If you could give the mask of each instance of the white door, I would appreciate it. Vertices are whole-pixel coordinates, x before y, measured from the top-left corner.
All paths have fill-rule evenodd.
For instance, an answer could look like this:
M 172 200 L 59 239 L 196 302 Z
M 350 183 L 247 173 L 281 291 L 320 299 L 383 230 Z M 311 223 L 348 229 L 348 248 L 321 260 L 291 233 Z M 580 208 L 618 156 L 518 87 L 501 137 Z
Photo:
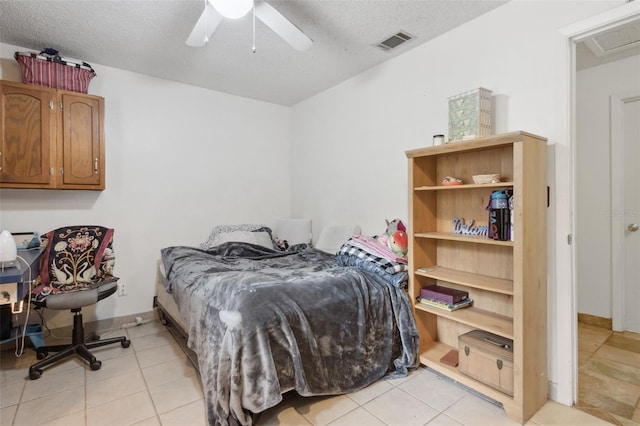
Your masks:
M 612 248 L 613 287 L 616 294 L 616 287 L 623 301 L 623 312 L 613 312 L 614 330 L 621 331 L 626 330 L 640 332 L 640 93 L 636 93 L 612 96 Z

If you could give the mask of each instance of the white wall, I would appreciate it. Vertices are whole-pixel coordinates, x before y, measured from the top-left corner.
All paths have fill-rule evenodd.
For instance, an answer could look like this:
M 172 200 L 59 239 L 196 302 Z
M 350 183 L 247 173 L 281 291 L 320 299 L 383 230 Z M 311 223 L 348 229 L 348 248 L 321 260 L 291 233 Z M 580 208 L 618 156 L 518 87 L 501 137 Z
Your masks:
M 610 223 L 612 210 L 610 204 L 611 197 L 610 184 L 611 169 L 610 144 L 610 95 L 633 90 L 640 90 L 640 55 L 630 58 L 579 71 L 576 82 L 577 128 L 577 198 L 576 223 L 578 306 L 578 312 L 606 318 L 612 318 L 611 247 L 611 232 Z
M 196 245 L 205 240 L 214 224 L 265 223 L 275 225 L 276 219 L 290 215 L 290 109 L 93 64 L 97 74 L 89 88 L 89 93 L 105 97 L 106 171 L 106 188 L 103 192 L 0 189 L 1 208 L 0 227 L 15 231 L 36 230 L 43 232 L 70 224 L 100 224 L 115 228 L 114 248 L 117 255 L 115 273 L 127 284 L 128 296 L 111 297 L 99 303 L 96 309 L 97 320 L 151 311 L 154 292 L 155 269 L 161 247 L 173 245 Z M 20 81 L 19 67 L 12 54 L 24 48 L 0 44 L 0 79 Z M 71 324 L 71 316 L 63 312 L 52 320 L 52 326 Z M 85 314 L 86 321 L 94 318 Z
M 447 133 L 447 97 L 478 87 L 491 88 L 496 102 L 494 133 L 523 130 L 549 138 L 549 168 L 548 183 L 551 188 L 551 205 L 548 224 L 548 301 L 550 397 L 569 406 L 573 401 L 573 295 L 571 284 L 571 253 L 565 237 L 572 232 L 571 215 L 571 172 L 569 138 L 570 85 L 569 44 L 561 30 L 570 24 L 623 4 L 623 1 L 598 1 L 556 2 L 515 0 L 459 28 L 296 105 L 292 114 L 292 211 L 294 216 L 308 216 L 314 218 L 314 232 L 329 222 L 360 223 L 364 233 L 375 234 L 384 230 L 384 218 L 407 217 L 407 172 L 404 150 L 432 145 L 432 134 Z

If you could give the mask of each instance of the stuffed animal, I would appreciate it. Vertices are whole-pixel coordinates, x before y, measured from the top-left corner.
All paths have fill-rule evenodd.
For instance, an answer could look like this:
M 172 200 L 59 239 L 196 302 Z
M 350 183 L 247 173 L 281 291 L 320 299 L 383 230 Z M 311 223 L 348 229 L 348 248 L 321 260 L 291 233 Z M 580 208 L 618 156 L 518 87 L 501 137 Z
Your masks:
M 382 236 L 378 237 L 380 243 L 387 246 L 391 251 L 400 257 L 406 257 L 408 249 L 408 237 L 406 233 L 406 227 L 400 219 L 395 219 L 391 221 L 386 220 L 387 227 L 386 232 Z

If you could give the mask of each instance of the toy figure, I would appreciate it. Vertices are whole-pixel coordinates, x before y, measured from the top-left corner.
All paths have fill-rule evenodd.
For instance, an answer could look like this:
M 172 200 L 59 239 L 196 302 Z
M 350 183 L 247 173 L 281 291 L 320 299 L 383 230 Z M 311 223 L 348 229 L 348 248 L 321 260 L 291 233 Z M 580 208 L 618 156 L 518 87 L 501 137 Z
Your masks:
M 382 244 L 387 246 L 391 251 L 400 257 L 406 257 L 408 249 L 408 237 L 406 233 L 406 227 L 400 219 L 395 219 L 391 221 L 386 220 L 387 228 L 386 233 L 378 237 L 378 241 Z

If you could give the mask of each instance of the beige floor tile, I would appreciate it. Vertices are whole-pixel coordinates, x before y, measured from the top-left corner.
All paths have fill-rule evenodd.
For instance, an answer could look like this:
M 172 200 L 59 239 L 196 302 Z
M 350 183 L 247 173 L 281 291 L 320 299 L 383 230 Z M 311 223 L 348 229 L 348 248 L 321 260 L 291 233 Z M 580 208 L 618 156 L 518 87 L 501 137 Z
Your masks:
M 20 401 L 25 385 L 25 381 L 24 379 L 21 381 L 13 381 L 5 383 L 4 382 L 0 384 L 0 408 L 3 408 L 15 405 Z
M 623 335 L 623 336 L 631 339 L 640 340 L 640 333 L 633 332 L 629 331 L 625 331 L 620 334 Z
M 0 371 L 6 370 L 8 371 L 18 369 L 23 369 L 29 367 L 33 363 L 37 361 L 35 350 L 30 347 L 25 347 L 21 355 L 17 357 L 15 347 L 0 353 Z M 3 375 L 0 375 L 1 378 L 4 379 Z
M 126 329 L 128 334 L 131 339 L 136 339 L 148 335 L 162 333 L 167 331 L 166 327 L 158 321 L 151 321 L 151 322 L 137 326 Z
M 434 418 L 438 415 L 438 411 L 399 388 L 395 388 L 387 392 L 364 405 L 364 408 L 388 425 L 400 425 L 404 426 L 417 425 L 423 425 Z M 420 377 L 415 378 L 420 380 Z
M 310 426 L 311 423 L 291 405 L 286 402 L 283 402 L 278 405 L 261 413 L 256 422 L 255 421 L 256 426 Z
M 613 414 L 612 415 L 616 422 L 622 426 L 638 426 L 640 423 L 631 419 L 624 418 L 620 416 Z
M 177 343 L 172 343 L 159 350 L 155 349 L 151 349 L 135 352 L 139 363 L 142 368 L 148 367 L 168 361 L 185 358 L 184 352 Z
M 632 416 L 632 420 L 638 423 L 640 423 L 640 403 L 636 408 L 634 412 L 634 415 Z
M 132 347 L 124 348 L 122 347 L 121 343 L 115 343 L 91 349 L 91 351 L 96 357 L 98 359 L 104 362 L 108 360 L 132 354 L 134 351 Z M 101 335 L 102 338 L 113 337 L 126 336 L 125 332 L 121 331 L 117 333 L 112 333 L 112 336 Z
M 640 368 L 640 356 L 636 353 L 622 349 L 616 348 L 612 346 L 604 345 L 597 350 L 593 356 L 595 358 L 608 360 L 617 362 L 623 364 L 638 368 Z
M 135 354 L 132 350 L 129 355 L 103 360 L 102 361 L 102 365 L 100 369 L 95 371 L 90 370 L 86 372 L 86 382 L 91 383 L 117 376 L 127 374 L 132 372 L 139 371 L 139 365 Z
M 65 416 L 43 423 L 42 426 L 46 425 L 47 426 L 86 426 L 86 417 L 84 411 L 80 411 L 75 413 Z
M 158 364 L 142 369 L 146 381 L 149 388 L 155 387 L 172 381 L 180 378 L 187 377 L 197 374 L 197 372 L 185 357 L 181 359 L 177 359 Z
M 96 406 L 87 408 L 87 426 L 100 426 L 131 425 L 157 415 L 147 390 L 145 390 Z
M 167 345 L 176 342 L 168 331 L 164 331 L 159 333 L 151 334 L 136 338 L 131 340 L 132 346 L 136 352 L 142 351 Z
M 466 426 L 485 426 L 489 425 L 494 426 L 505 425 L 514 426 L 520 424 L 507 417 L 505 412 L 502 408 L 471 394 L 467 394 L 447 409 L 443 413 Z
M 467 392 L 449 381 L 430 372 L 427 372 L 417 377 L 412 378 L 398 387 L 423 402 L 440 411 L 444 410 L 465 396 Z
M 612 333 L 612 331 L 597 327 L 591 326 L 587 326 L 580 324 L 578 327 L 578 333 L 579 339 L 587 340 L 595 343 L 600 346 Z
M 583 395 L 593 392 L 594 398 L 607 398 L 630 406 L 635 407 L 640 396 L 640 386 L 625 382 L 612 377 L 607 376 L 587 370 L 582 369 L 579 379 L 579 399 L 584 400 Z M 595 404 L 593 401 L 587 400 L 585 401 L 596 406 L 603 406 L 600 404 Z M 630 417 L 630 415 L 621 414 L 625 417 Z M 619 412 L 611 411 L 620 414 Z
M 394 386 L 398 386 L 410 379 L 422 374 L 428 370 L 425 369 L 420 367 L 415 370 L 409 371 L 407 376 L 390 379 L 382 378 L 384 379 L 381 379 L 386 381 L 390 384 Z
M 628 365 L 608 360 L 604 360 L 594 357 L 583 366 L 583 369 L 591 372 L 610 377 L 638 386 L 640 386 L 640 368 L 633 367 Z M 640 387 L 639 389 L 638 397 L 640 397 Z
M 601 346 L 599 343 L 583 339 L 578 339 L 578 351 L 587 354 L 593 354 Z
M 116 400 L 144 390 L 146 392 L 146 385 L 141 372 L 136 370 L 130 373 L 109 378 L 92 383 L 86 384 L 87 407 L 94 407 L 110 401 Z
M 45 370 L 42 376 L 36 380 L 26 380 L 25 388 L 22 397 L 22 402 L 50 395 L 55 395 L 61 391 L 84 386 L 85 382 L 85 373 L 84 369 L 75 368 L 62 371 L 50 370 Z
M 133 426 L 162 426 L 161 422 L 158 416 L 154 416 L 139 422 L 138 422 L 132 425 Z
M 13 420 L 15 416 L 17 408 L 17 405 L 12 405 L 6 407 L 0 408 L 0 425 L 11 425 L 13 424 Z
M 462 426 L 460 423 L 445 414 L 442 413 L 427 423 L 428 426 Z
M 350 399 L 354 400 L 357 404 L 362 405 L 386 392 L 394 387 L 388 381 L 384 380 L 379 380 L 359 391 L 348 394 L 347 395 Z
M 160 415 L 162 426 L 183 426 L 187 425 L 192 426 L 207 426 L 204 400 L 202 399 Z
M 157 411 L 160 414 L 167 412 L 184 405 L 203 398 L 203 394 L 199 376 L 197 375 L 193 375 L 178 379 L 149 389 L 153 401 Z
M 37 425 L 55 420 L 65 416 L 84 411 L 85 407 L 85 390 L 83 385 L 69 390 L 58 392 L 36 399 L 20 403 L 16 415 L 14 422 L 15 425 L 26 426 Z
M 640 340 L 630 338 L 626 337 L 621 333 L 615 333 L 608 338 L 604 344 L 609 346 L 613 346 L 622 349 L 634 352 L 640 356 Z
M 362 407 L 359 407 L 354 410 L 340 417 L 328 425 L 335 426 L 354 426 L 358 425 L 375 426 L 386 426 L 384 422 L 379 419 Z
M 560 404 L 553 401 L 547 401 L 540 410 L 533 415 L 530 420 L 542 426 L 567 425 L 582 425 L 587 426 L 608 425 L 611 424 L 577 409 Z
M 28 376 L 28 366 L 24 367 L 19 367 L 13 368 L 9 367 L 5 368 L 3 365 L 1 370 L 0 368 L 0 383 L 4 384 L 16 381 L 24 381 Z
M 316 426 L 322 426 L 326 425 L 358 407 L 359 405 L 345 395 L 339 395 L 330 397 L 314 397 L 295 399 L 291 402 L 298 412 L 304 416 L 310 423 Z

